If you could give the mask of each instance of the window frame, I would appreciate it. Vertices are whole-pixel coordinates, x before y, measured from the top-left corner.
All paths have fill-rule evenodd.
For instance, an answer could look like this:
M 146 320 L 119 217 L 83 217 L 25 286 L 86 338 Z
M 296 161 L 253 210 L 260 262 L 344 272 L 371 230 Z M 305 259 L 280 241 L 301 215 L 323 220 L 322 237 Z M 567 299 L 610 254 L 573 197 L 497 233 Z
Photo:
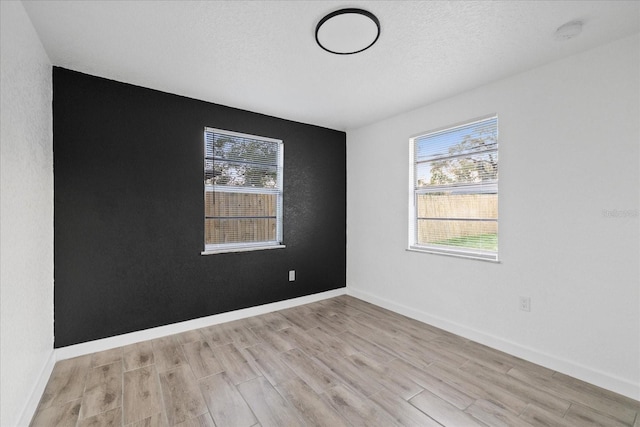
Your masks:
M 241 138 L 278 144 L 277 169 L 277 188 L 270 188 L 235 186 L 208 184 L 203 180 L 203 189 L 204 209 L 203 214 L 205 231 L 204 238 L 204 249 L 201 255 L 274 249 L 285 248 L 283 241 L 283 204 L 284 182 L 283 178 L 284 172 L 284 142 L 279 139 L 209 127 L 204 127 L 204 140 L 203 173 L 206 174 L 207 160 L 207 133 L 227 136 L 233 138 Z M 276 194 L 276 227 L 275 240 L 271 240 L 247 242 L 238 242 L 211 244 L 206 243 L 206 222 L 208 218 L 206 214 L 206 198 L 208 192 L 255 194 Z M 248 160 L 242 163 L 250 163 Z
M 417 200 L 419 195 L 447 191 L 458 190 L 462 187 L 472 191 L 476 186 L 480 190 L 484 185 L 470 183 L 462 185 L 440 185 L 436 187 L 418 188 L 416 181 L 417 170 L 416 153 L 416 140 L 433 135 L 456 131 L 468 126 L 495 119 L 495 132 L 496 136 L 495 153 L 499 154 L 498 123 L 498 114 L 490 114 L 481 117 L 417 134 L 409 138 L 409 199 L 408 210 L 409 214 L 408 239 L 407 251 L 435 254 L 500 263 L 499 254 L 499 244 L 495 251 L 443 245 L 418 243 L 418 205 Z M 499 176 L 488 187 L 495 186 L 495 193 L 497 197 L 497 208 L 499 213 Z M 461 157 L 461 155 L 453 155 L 448 157 L 442 157 L 437 160 Z M 459 220 L 468 221 L 475 220 L 470 218 L 459 218 Z M 499 226 L 499 215 L 495 220 L 496 225 Z M 482 153 L 493 151 L 483 149 Z M 484 194 L 479 191 L 471 194 Z M 448 218 L 452 220 L 458 220 L 458 218 Z M 498 171 L 499 169 L 499 155 L 498 156 Z M 497 239 L 500 232 L 496 232 Z

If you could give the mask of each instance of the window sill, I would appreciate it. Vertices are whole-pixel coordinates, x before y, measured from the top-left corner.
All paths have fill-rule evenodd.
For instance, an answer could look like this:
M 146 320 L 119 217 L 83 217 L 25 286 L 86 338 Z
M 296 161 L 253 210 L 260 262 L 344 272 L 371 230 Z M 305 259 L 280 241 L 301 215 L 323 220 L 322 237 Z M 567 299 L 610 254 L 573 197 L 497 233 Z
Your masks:
M 502 262 L 497 258 L 497 254 L 488 254 L 486 255 L 478 253 L 461 251 L 449 250 L 443 249 L 443 250 L 432 248 L 411 246 L 405 250 L 410 252 L 414 252 L 425 253 L 448 256 L 452 257 L 470 259 L 494 263 L 498 264 Z
M 287 246 L 279 244 L 280 245 L 266 245 L 258 246 L 236 247 L 222 248 L 211 250 L 205 250 L 201 252 L 201 255 L 210 255 L 223 253 L 227 253 L 244 252 L 262 250 L 277 249 L 284 248 Z

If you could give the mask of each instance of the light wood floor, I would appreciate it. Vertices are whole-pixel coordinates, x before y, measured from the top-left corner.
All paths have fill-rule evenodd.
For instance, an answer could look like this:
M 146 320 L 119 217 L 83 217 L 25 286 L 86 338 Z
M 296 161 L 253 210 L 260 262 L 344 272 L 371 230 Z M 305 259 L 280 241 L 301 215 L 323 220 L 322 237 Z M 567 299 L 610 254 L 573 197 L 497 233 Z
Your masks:
M 492 426 L 640 426 L 639 402 L 508 355 L 348 296 L 341 296 L 319 302 L 58 362 L 55 366 L 31 426 L 314 426 Z

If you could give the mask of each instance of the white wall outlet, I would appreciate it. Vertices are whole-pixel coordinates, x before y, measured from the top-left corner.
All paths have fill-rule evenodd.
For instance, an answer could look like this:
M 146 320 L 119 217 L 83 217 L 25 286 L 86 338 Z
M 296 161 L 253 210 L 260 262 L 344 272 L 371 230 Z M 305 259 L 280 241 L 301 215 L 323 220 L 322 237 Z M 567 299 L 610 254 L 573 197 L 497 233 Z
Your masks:
M 290 270 L 289 273 L 289 281 L 295 281 L 295 270 Z
M 522 296 L 520 297 L 519 298 L 519 309 L 522 311 L 530 312 L 531 310 L 531 298 Z

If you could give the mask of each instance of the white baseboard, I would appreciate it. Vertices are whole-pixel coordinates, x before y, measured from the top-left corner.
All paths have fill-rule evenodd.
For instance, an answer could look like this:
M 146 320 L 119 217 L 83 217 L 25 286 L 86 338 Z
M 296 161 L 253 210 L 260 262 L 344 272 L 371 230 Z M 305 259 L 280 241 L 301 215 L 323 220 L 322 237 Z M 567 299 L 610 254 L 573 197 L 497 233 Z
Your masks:
M 22 411 L 18 424 L 19 427 L 25 427 L 29 425 L 36 411 L 41 398 L 44 392 L 54 367 L 56 360 L 55 355 L 55 351 L 52 349 L 47 360 L 41 371 L 37 381 Z
M 129 333 L 55 349 L 55 360 L 62 360 L 119 347 L 143 341 L 222 323 L 293 307 L 318 301 L 346 294 L 346 288 L 337 289 L 310 295 L 243 309 L 218 314 L 191 320 Z
M 490 334 L 474 329 L 399 303 L 347 286 L 347 294 L 414 319 L 418 320 L 471 340 L 518 357 L 553 370 L 579 379 L 636 400 L 640 400 L 640 385 L 623 378 L 617 377 L 598 370 L 521 345 Z

